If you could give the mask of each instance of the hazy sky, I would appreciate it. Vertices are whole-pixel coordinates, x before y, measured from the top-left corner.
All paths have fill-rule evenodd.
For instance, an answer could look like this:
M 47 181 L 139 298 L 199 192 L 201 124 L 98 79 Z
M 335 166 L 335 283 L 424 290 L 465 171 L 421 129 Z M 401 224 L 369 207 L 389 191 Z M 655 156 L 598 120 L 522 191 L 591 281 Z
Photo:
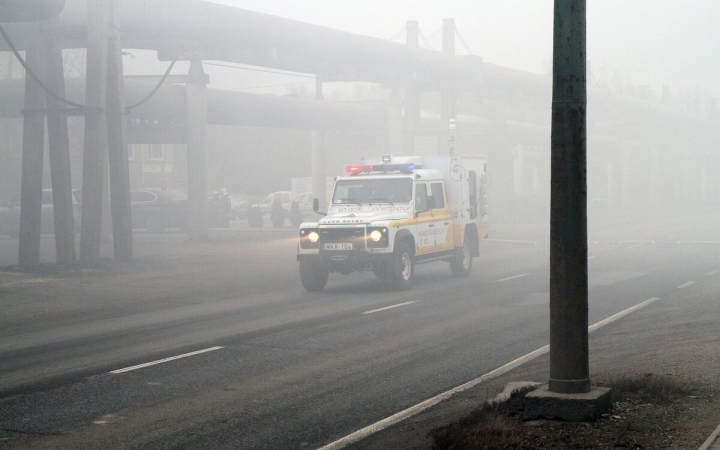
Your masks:
M 443 18 L 454 18 L 459 32 L 473 53 L 481 56 L 488 62 L 540 73 L 549 73 L 551 69 L 553 0 L 254 0 L 213 0 L 217 2 L 355 33 L 390 39 L 403 29 L 407 20 L 417 20 L 424 36 L 428 38 L 441 27 Z M 624 81 L 628 76 L 636 84 L 648 84 L 657 93 L 663 84 L 669 84 L 674 92 L 683 87 L 703 87 L 720 94 L 720 81 L 716 75 L 720 69 L 720 52 L 716 46 L 720 39 L 720 0 L 588 0 L 588 57 L 594 71 L 600 76 L 617 71 Z M 441 32 L 430 42 L 436 50 L 441 47 Z M 458 55 L 466 52 L 457 41 Z M 404 42 L 403 34 L 397 41 Z

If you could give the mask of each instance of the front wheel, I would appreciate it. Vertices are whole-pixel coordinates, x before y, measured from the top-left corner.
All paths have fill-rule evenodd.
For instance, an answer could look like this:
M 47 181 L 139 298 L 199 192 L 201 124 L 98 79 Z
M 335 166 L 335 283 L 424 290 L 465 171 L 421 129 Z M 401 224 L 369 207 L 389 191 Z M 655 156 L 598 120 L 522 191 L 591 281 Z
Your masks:
M 471 274 L 473 259 L 469 243 L 469 239 L 465 237 L 463 247 L 455 249 L 455 253 L 450 261 L 450 266 L 453 277 L 462 278 L 467 277 Z
M 317 262 L 302 260 L 299 263 L 300 275 L 301 283 L 306 290 L 310 292 L 322 291 L 326 285 L 329 273 L 327 269 L 324 266 Z
M 414 276 L 414 256 L 411 245 L 407 241 L 401 243 L 394 254 L 391 262 L 387 266 L 386 276 L 385 280 L 389 287 L 397 291 L 410 289 Z

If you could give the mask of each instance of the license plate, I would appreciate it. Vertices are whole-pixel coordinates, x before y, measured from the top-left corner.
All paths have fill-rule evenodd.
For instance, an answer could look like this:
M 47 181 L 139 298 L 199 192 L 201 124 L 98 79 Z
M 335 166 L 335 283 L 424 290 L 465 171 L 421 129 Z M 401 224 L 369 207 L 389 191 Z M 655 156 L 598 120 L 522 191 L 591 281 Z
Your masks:
M 352 250 L 353 248 L 353 244 L 351 243 L 327 243 L 325 244 L 324 245 L 324 250 Z

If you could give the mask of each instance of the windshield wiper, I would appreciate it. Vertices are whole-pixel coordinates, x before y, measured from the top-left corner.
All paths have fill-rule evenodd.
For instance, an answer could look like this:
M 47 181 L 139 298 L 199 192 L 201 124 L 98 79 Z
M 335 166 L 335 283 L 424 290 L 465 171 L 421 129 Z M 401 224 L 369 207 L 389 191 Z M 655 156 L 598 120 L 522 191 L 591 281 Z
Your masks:
M 371 206 L 373 202 L 378 203 L 390 203 L 388 204 L 393 205 L 395 204 L 388 199 L 384 198 L 371 198 L 369 199 L 369 203 Z
M 349 198 L 345 200 L 348 202 L 354 203 L 361 206 L 363 205 L 358 201 L 359 200 Z

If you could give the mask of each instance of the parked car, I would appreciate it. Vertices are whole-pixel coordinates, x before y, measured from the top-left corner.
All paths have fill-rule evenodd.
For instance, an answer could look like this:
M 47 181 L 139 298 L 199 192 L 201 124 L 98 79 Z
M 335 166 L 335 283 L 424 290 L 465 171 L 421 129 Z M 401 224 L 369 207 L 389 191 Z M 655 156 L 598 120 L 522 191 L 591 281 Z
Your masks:
M 269 214 L 272 208 L 272 204 L 276 199 L 282 204 L 291 202 L 292 196 L 292 191 L 277 191 L 270 194 L 264 199 L 258 203 L 259 206 L 263 214 Z
M 289 202 L 281 204 L 286 211 L 290 212 L 292 208 L 292 204 L 293 202 L 297 203 L 297 207 L 302 214 L 307 215 L 313 213 L 313 198 L 311 192 L 305 192 L 297 195 Z
M 10 200 L 0 207 L 0 235 L 5 235 L 16 238 L 19 236 L 20 224 L 20 213 L 21 199 L 19 195 Z M 41 218 L 41 234 L 54 234 L 54 222 L 53 191 L 50 189 L 42 189 L 42 195 Z M 72 193 L 73 217 L 76 232 L 80 231 L 80 218 L 81 194 L 80 190 L 74 189 Z
M 132 221 L 133 228 L 146 229 L 152 233 L 161 233 L 167 228 L 187 229 L 188 197 L 183 193 L 177 191 L 161 189 L 143 189 L 130 192 Z

